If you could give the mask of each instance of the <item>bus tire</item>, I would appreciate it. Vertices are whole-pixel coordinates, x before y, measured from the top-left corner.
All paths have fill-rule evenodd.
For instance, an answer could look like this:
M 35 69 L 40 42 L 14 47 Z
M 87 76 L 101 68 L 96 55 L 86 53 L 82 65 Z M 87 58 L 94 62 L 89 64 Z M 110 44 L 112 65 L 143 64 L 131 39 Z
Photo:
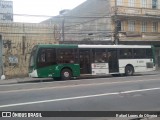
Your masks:
M 70 80 L 72 76 L 72 73 L 70 69 L 63 69 L 61 72 L 61 79 L 64 80 Z
M 125 75 L 128 76 L 132 76 L 134 73 L 134 69 L 131 65 L 127 65 L 125 68 Z

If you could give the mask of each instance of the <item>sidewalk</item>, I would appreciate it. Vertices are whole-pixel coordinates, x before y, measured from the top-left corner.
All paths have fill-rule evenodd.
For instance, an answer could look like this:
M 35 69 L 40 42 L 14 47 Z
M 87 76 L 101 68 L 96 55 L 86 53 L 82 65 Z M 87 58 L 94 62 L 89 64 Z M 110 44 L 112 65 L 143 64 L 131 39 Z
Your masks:
M 27 77 L 23 78 L 16 78 L 12 79 L 0 80 L 0 85 L 10 84 L 25 83 L 29 83 L 42 82 L 47 81 L 45 82 L 49 81 L 53 81 L 53 79 L 51 78 L 34 78 Z M 160 74 L 160 70 L 156 70 L 156 71 L 149 72 L 139 73 L 134 74 L 136 75 L 153 75 Z M 103 78 L 104 78 L 107 76 L 82 76 L 78 78 L 83 79 L 96 78 L 100 78 L 98 77 Z
M 16 78 L 12 79 L 0 80 L 0 85 L 11 84 L 25 83 L 33 83 L 38 82 L 49 81 L 53 81 L 53 79 L 51 78 L 35 78 L 26 77 L 22 78 Z

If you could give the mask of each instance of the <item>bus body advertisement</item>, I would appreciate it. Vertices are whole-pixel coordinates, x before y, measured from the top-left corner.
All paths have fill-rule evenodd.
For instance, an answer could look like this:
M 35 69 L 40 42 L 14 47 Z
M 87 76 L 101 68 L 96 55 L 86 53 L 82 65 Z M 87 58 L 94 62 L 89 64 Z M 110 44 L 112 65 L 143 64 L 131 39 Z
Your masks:
M 111 74 L 114 76 L 121 75 L 119 74 L 124 74 L 128 76 L 132 75 L 136 72 L 143 72 L 152 71 L 155 69 L 154 64 L 154 53 L 153 46 L 135 45 L 60 45 L 54 45 L 48 44 L 50 45 L 36 45 L 32 50 L 30 58 L 29 67 L 29 76 L 32 77 L 37 77 L 46 78 L 48 77 L 56 79 L 56 78 L 60 78 L 64 80 L 70 79 L 73 77 L 77 77 L 81 75 L 81 74 L 86 75 L 101 75 L 99 76 Z

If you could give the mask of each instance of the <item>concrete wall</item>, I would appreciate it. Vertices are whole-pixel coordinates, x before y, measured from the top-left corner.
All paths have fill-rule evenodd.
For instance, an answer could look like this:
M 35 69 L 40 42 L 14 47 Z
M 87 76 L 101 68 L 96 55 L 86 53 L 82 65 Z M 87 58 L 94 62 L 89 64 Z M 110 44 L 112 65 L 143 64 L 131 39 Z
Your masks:
M 55 27 L 54 25 L 38 24 L 32 24 L 14 23 L 0 23 L 0 32 L 2 36 L 3 44 L 3 74 L 6 75 L 7 78 L 19 77 L 23 76 L 27 76 L 28 70 L 28 66 L 30 53 L 33 46 L 37 44 L 54 44 L 58 43 L 56 39 Z

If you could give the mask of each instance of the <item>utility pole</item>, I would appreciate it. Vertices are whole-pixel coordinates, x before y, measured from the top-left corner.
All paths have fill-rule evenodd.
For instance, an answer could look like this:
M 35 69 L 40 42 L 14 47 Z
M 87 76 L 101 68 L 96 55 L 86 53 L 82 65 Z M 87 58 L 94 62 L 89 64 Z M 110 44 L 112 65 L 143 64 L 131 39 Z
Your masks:
M 115 25 L 114 38 L 114 42 L 117 46 L 119 44 L 119 40 L 118 29 L 118 25 L 117 12 L 118 8 L 117 7 L 117 0 L 115 0 L 115 9 L 114 13 L 115 11 L 115 16 L 114 21 Z
M 2 35 L 0 33 L 0 80 L 2 75 L 3 75 L 3 58 L 2 60 L 3 56 L 3 51 L 2 53 L 3 49 L 3 44 Z
M 65 26 L 65 19 L 63 15 L 62 22 L 62 41 L 66 40 L 65 39 L 64 31 L 66 30 L 64 30 Z

